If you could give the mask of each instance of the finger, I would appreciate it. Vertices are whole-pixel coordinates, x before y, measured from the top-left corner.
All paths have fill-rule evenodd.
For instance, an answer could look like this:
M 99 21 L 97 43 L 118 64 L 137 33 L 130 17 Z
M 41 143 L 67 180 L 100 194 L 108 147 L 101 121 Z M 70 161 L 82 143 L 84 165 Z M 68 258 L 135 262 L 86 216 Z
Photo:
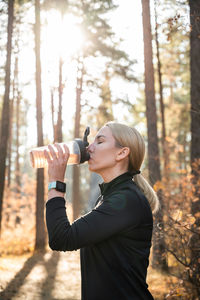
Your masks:
M 70 154 L 70 152 L 68 147 L 65 143 L 64 145 L 64 150 L 65 160 L 68 161 Z
M 62 146 L 59 144 L 57 144 L 55 145 L 58 151 L 58 158 L 60 161 L 60 162 L 65 164 L 68 161 L 70 153 L 69 154 L 69 149 L 64 143 Z
M 55 150 L 53 146 L 52 145 L 48 145 L 48 148 L 52 157 L 53 160 L 57 160 L 57 155 Z
M 58 151 L 58 158 L 59 158 L 63 159 L 64 157 L 63 148 L 62 150 L 61 144 L 60 146 L 57 142 L 55 145 L 55 146 Z
M 51 162 L 52 161 L 48 151 L 46 150 L 44 150 L 44 155 L 49 165 Z

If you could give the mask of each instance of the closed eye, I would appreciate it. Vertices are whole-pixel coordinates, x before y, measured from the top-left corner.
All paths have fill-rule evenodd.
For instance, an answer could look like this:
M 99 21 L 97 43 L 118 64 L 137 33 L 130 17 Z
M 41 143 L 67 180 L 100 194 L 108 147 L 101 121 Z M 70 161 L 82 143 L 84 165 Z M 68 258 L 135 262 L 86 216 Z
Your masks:
M 97 143 L 98 144 L 99 144 L 103 143 L 105 136 L 104 135 L 100 135 L 95 138 L 95 139 Z

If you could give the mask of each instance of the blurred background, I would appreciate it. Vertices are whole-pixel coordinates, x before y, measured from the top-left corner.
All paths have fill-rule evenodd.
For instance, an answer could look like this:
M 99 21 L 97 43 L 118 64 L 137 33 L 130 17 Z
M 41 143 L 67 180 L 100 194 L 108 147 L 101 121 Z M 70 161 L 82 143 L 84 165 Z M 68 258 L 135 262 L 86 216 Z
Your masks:
M 37 0 L 33 1 L 11 0 L 0 0 L 0 213 L 0 272 L 9 275 L 0 281 L 1 299 L 24 299 L 14 288 L 16 281 L 9 285 L 10 279 L 19 274 L 11 268 L 14 261 L 19 263 L 18 268 L 30 259 L 41 261 L 49 253 L 44 214 L 47 195 L 47 169 L 33 169 L 30 163 L 29 151 L 33 148 L 58 142 L 67 142 L 77 138 L 82 138 L 86 127 L 90 125 L 89 143 L 93 140 L 98 130 L 108 121 L 121 122 L 138 129 L 145 139 L 146 147 L 146 154 L 142 172 L 157 192 L 161 203 L 161 209 L 155 218 L 155 224 L 149 275 L 150 288 L 156 299 L 200 299 L 200 176 L 200 0 L 137 0 L 133 1 L 129 0 Z M 71 222 L 92 208 L 99 194 L 98 184 L 103 182 L 99 175 L 89 172 L 87 162 L 79 166 L 68 166 L 66 174 L 67 190 L 67 211 Z M 37 295 L 33 293 L 33 299 L 79 299 L 79 294 L 65 298 Z M 70 258 L 75 264 L 78 273 L 78 257 L 71 254 Z M 51 263 L 59 262 L 59 257 L 54 255 Z M 79 289 L 80 277 L 75 283 Z

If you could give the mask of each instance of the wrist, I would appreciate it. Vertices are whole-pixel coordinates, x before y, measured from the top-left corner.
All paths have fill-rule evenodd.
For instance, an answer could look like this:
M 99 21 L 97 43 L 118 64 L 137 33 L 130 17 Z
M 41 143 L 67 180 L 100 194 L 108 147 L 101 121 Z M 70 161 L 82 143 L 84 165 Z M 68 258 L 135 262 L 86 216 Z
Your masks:
M 65 181 L 64 177 L 49 177 L 48 182 L 52 182 L 56 181 L 65 182 Z
M 48 191 L 52 190 L 50 189 L 55 189 L 55 190 L 64 194 L 66 191 L 66 184 L 65 182 L 56 180 L 57 181 L 53 181 L 49 182 L 48 187 Z
M 48 200 L 49 200 L 56 197 L 60 197 L 64 198 L 64 193 L 60 192 L 55 189 L 51 189 L 50 191 L 49 189 L 48 196 Z

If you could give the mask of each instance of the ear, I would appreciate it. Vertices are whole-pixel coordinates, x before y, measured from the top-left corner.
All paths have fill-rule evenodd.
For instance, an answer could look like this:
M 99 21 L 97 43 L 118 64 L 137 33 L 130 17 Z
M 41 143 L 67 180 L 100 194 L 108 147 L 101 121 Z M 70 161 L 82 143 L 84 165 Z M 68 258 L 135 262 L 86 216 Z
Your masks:
M 129 147 L 124 147 L 120 149 L 117 154 L 116 159 L 118 161 L 120 161 L 124 159 L 129 156 L 130 151 Z

